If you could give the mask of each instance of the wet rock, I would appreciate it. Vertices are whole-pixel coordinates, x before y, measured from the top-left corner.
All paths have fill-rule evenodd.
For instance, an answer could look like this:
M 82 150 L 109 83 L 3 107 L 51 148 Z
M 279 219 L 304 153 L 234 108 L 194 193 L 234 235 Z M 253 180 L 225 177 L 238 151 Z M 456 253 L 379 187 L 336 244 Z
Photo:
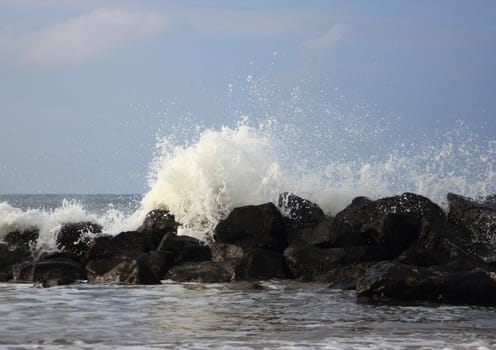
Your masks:
M 94 238 L 94 235 L 102 232 L 102 228 L 100 225 L 90 222 L 80 222 L 78 223 L 69 223 L 62 226 L 57 237 L 57 246 L 60 251 L 74 254 L 79 257 L 85 257 L 90 245 Z
M 105 236 L 97 237 L 88 251 L 86 269 L 88 273 L 88 277 L 91 281 L 100 282 L 114 282 L 136 284 L 159 284 L 162 276 L 173 263 L 173 258 L 168 252 L 156 252 L 155 241 L 140 232 L 132 231 L 121 233 L 115 237 Z
M 168 211 L 164 209 L 156 209 L 149 212 L 146 216 L 143 223 L 137 230 L 137 231 L 142 233 L 145 238 L 150 244 L 150 250 L 156 249 L 159 245 L 163 237 L 167 233 L 177 233 L 177 228 L 181 225 L 175 221 L 175 216 Z
M 399 196 L 384 198 L 374 201 L 361 197 L 356 198 L 349 206 L 335 216 L 332 226 L 331 237 L 327 246 L 334 247 L 345 247 L 368 246 L 372 247 L 371 259 L 376 261 L 393 259 L 416 242 L 418 238 L 424 235 L 434 227 L 443 227 L 446 221 L 444 212 L 441 208 L 426 198 L 412 193 L 405 193 Z
M 193 237 L 183 235 L 179 236 L 174 233 L 170 232 L 165 234 L 158 248 L 158 251 L 169 253 L 175 257 L 175 263 L 190 261 L 203 261 L 211 259 L 211 255 L 210 248 L 197 239 Z
M 356 288 L 359 302 L 399 302 L 422 301 L 453 304 L 480 305 L 496 305 L 496 273 L 478 268 L 469 271 L 449 272 L 433 269 L 419 268 L 393 262 L 382 262 L 371 267 L 362 278 L 358 280 Z
M 100 283 L 113 282 L 131 284 L 160 284 L 161 274 L 165 273 L 171 265 L 171 259 L 167 254 L 154 252 L 144 253 L 134 257 L 108 257 L 90 261 L 86 266 L 89 281 Z
M 190 282 L 213 283 L 218 283 L 229 282 L 233 280 L 235 275 L 234 266 L 233 262 L 224 261 L 220 262 L 210 261 L 203 261 L 201 262 L 185 262 L 175 266 L 170 269 L 165 276 L 165 279 L 170 279 L 179 282 Z
M 287 240 L 289 244 L 303 243 L 316 244 L 328 241 L 330 232 L 330 226 L 332 219 L 325 216 L 321 208 L 316 204 L 290 193 L 286 192 L 279 195 L 278 206 L 281 212 L 285 214 L 284 218 L 287 234 Z
M 4 237 L 4 241 L 6 242 L 9 249 L 12 250 L 19 249 L 24 259 L 31 258 L 33 257 L 33 251 L 39 236 L 39 230 L 36 228 L 25 230 L 17 230 L 9 233 Z
M 282 216 L 278 209 L 271 203 L 267 203 L 261 205 L 240 207 L 236 208 L 223 220 L 219 222 L 214 231 L 214 238 L 215 242 L 232 244 L 242 247 L 244 251 L 248 251 L 253 248 L 261 248 L 274 251 L 282 252 L 287 244 L 285 227 Z
M 245 252 L 242 247 L 232 244 L 214 242 L 210 247 L 211 251 L 212 259 L 214 261 L 222 261 L 242 258 Z
M 346 253 L 343 248 L 325 249 L 309 245 L 291 245 L 284 251 L 284 255 L 288 267 L 293 277 L 306 281 L 312 281 L 317 279 L 317 277 L 339 265 Z
M 49 287 L 61 285 L 71 284 L 79 280 L 87 280 L 84 266 L 79 261 L 75 260 L 73 256 L 69 256 L 62 253 L 58 253 L 47 257 L 34 263 L 33 272 L 33 282 L 44 287 Z
M 17 248 L 13 250 L 9 249 L 8 245 L 0 242 L 0 281 L 7 281 L 13 278 L 12 270 L 14 266 L 20 263 L 23 259 L 23 254 L 21 249 Z
M 374 265 L 366 272 L 364 276 L 357 281 L 356 289 L 357 297 L 359 302 L 379 302 L 402 301 L 441 301 L 445 288 L 444 280 L 437 274 L 427 269 L 415 267 L 389 261 L 385 261 Z
M 25 283 L 29 282 L 33 282 L 33 276 L 34 262 L 32 261 L 24 261 L 12 267 L 12 281 L 15 282 Z
M 289 276 L 288 271 L 283 255 L 279 253 L 258 248 L 255 248 L 243 256 L 239 261 L 235 269 L 235 280 L 263 280 L 275 278 L 285 278 Z
M 445 278 L 446 284 L 446 288 L 443 294 L 443 299 L 447 302 L 453 304 L 464 304 L 473 305 L 496 306 L 496 273 L 477 268 L 470 271 L 464 271 L 457 273 L 448 274 Z
M 448 193 L 448 199 L 449 208 L 448 217 L 449 221 L 466 231 L 466 233 L 463 237 L 459 236 L 456 243 L 460 246 L 468 253 L 479 258 L 488 263 L 496 263 L 496 205 L 490 199 L 485 201 L 478 201 L 452 193 Z
M 356 263 L 343 266 L 339 266 L 332 268 L 324 274 L 316 278 L 317 281 L 325 282 L 329 283 L 329 288 L 335 289 L 354 290 L 356 287 L 357 281 L 364 276 L 367 271 L 374 263 L 367 262 L 369 263 Z

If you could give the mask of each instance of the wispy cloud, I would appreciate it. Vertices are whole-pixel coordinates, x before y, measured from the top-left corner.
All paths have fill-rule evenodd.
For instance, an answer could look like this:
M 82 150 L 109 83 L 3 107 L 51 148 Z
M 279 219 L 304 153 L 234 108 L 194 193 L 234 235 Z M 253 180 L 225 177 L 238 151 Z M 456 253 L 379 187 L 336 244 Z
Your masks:
M 124 10 L 96 10 L 90 13 L 51 26 L 31 35 L 25 39 L 21 55 L 24 62 L 40 66 L 53 66 L 76 65 L 101 58 L 117 50 L 143 40 L 156 36 L 165 29 L 167 22 L 164 14 L 152 12 L 132 12 Z
M 334 46 L 338 42 L 343 39 L 344 33 L 346 29 L 346 26 L 341 24 L 335 24 L 331 29 L 324 33 L 308 40 L 303 43 L 303 47 L 314 50 L 323 50 L 328 49 Z

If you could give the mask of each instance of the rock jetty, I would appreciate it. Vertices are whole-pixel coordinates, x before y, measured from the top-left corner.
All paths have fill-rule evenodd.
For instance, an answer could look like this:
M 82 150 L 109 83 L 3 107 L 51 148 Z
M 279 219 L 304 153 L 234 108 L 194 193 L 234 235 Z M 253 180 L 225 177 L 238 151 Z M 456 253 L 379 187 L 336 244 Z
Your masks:
M 10 232 L 0 244 L 0 281 L 29 282 L 45 287 L 68 284 L 83 280 L 94 283 L 159 284 L 168 279 L 180 282 L 204 282 L 256 281 L 268 279 L 297 279 L 301 281 L 316 281 L 328 283 L 330 288 L 354 289 L 359 303 L 426 303 L 488 305 L 496 306 L 496 202 L 493 196 L 479 201 L 455 194 L 448 194 L 448 210 L 445 211 L 426 197 L 410 193 L 374 200 L 364 197 L 357 197 L 343 210 L 330 218 L 314 203 L 290 193 L 282 193 L 277 204 L 269 203 L 235 208 L 227 217 L 220 221 L 210 235 L 213 241 L 206 243 L 195 238 L 176 234 L 180 223 L 176 222 L 173 214 L 161 209 L 151 211 L 136 231 L 123 232 L 115 236 L 106 236 L 98 224 L 87 222 L 63 225 L 57 237 L 58 252 L 52 253 L 33 254 L 32 248 L 38 238 L 38 228 Z

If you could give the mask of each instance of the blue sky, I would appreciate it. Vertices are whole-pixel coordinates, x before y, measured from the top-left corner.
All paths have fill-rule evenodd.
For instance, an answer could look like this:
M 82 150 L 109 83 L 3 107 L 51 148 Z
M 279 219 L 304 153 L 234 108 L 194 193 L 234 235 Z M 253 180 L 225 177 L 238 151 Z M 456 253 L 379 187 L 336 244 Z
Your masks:
M 191 119 L 207 127 L 234 124 L 241 113 L 258 116 L 283 114 L 296 123 L 317 122 L 324 117 L 318 110 L 324 101 L 332 101 L 342 115 L 354 110 L 371 118 L 399 121 L 395 133 L 408 135 L 413 129 L 428 133 L 435 129 L 452 127 L 460 119 L 476 126 L 485 137 L 495 139 L 496 101 L 496 2 L 478 0 L 454 1 L 186 1 L 0 0 L 0 193 L 143 193 L 146 189 L 146 175 L 153 156 L 156 135 L 186 125 L 183 119 Z M 298 101 L 292 101 L 296 90 Z

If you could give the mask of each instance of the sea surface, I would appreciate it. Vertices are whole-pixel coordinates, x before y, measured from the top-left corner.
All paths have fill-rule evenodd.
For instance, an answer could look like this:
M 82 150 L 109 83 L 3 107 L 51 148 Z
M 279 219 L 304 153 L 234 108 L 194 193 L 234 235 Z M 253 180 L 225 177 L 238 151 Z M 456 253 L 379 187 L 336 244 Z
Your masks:
M 0 283 L 0 349 L 256 349 L 496 349 L 496 308 L 486 307 L 422 305 L 416 306 L 361 305 L 356 303 L 354 291 L 331 290 L 326 284 L 301 283 L 293 281 L 271 281 L 255 283 L 204 284 L 163 281 L 161 285 L 143 286 L 86 283 L 43 289 L 27 284 Z M 0 202 L 4 204 L 2 221 L 28 222 L 48 226 L 70 219 L 81 219 L 80 215 L 98 220 L 115 211 L 121 213 L 117 218 L 125 218 L 140 208 L 141 195 L 0 195 Z
M 321 284 L 299 283 L 291 281 L 264 281 L 255 285 L 247 283 L 213 284 L 179 283 L 164 281 L 162 285 L 137 286 L 83 284 L 43 289 L 26 284 L 0 284 L 0 349 L 492 349 L 496 348 L 496 309 L 464 306 L 377 306 L 356 304 L 353 291 L 332 290 Z

